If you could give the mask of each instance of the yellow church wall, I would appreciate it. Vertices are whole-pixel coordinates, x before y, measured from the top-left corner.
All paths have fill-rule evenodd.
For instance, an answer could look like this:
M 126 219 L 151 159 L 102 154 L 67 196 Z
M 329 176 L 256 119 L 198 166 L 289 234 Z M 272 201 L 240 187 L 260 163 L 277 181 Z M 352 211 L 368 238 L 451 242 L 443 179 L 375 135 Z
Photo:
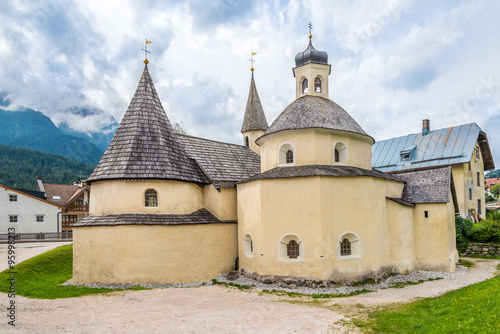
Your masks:
M 261 147 L 261 171 L 263 172 L 276 167 L 280 165 L 279 160 L 279 149 L 284 144 L 291 144 L 294 149 L 294 163 L 289 165 L 301 166 L 306 165 L 345 165 L 342 163 L 334 163 L 334 147 L 337 142 L 341 142 L 345 144 L 347 148 L 347 165 L 368 169 L 371 169 L 371 149 L 372 139 L 368 137 L 357 134 L 351 134 L 347 135 L 346 132 L 332 130 L 318 129 L 313 130 L 309 129 L 302 130 L 290 130 L 266 136 L 265 141 L 260 141 Z
M 233 220 L 237 220 L 237 202 L 236 189 L 232 188 L 220 188 L 218 192 L 214 185 L 208 185 L 203 188 L 203 199 L 204 207 L 211 212 L 220 220 L 224 221 Z
M 478 160 L 474 152 L 469 163 L 453 165 L 452 168 L 452 172 L 458 201 L 459 211 L 463 217 L 468 218 L 468 210 L 473 209 L 478 213 L 478 199 L 481 199 L 481 213 L 478 215 L 482 218 L 485 218 L 485 209 L 484 205 L 485 201 L 484 186 L 484 163 L 481 153 Z M 478 187 L 477 180 L 477 175 L 478 171 L 480 176 L 480 182 Z M 469 196 L 469 189 L 472 189 L 472 200 Z M 480 146 L 476 143 L 476 150 Z
M 415 239 L 415 250 L 418 269 L 449 272 L 454 272 L 456 268 L 455 264 L 458 260 L 458 254 L 456 249 L 455 236 L 454 211 L 452 201 L 445 203 L 433 203 L 417 204 L 414 209 Z M 425 211 L 428 211 L 428 218 L 425 218 Z
M 227 271 L 233 268 L 237 254 L 237 224 L 232 223 L 220 224 L 176 225 L 161 226 L 155 225 L 137 225 L 77 227 L 73 229 L 74 237 L 73 282 L 78 283 L 178 283 L 197 282 L 211 279 L 217 276 L 223 271 Z
M 406 274 L 416 269 L 415 242 L 415 235 L 413 215 L 413 211 L 414 207 L 402 205 L 388 199 L 386 201 L 389 232 L 390 258 L 390 261 L 396 272 Z
M 257 180 L 238 185 L 239 239 L 240 265 L 244 272 L 264 275 L 309 277 L 322 280 L 333 280 L 339 282 L 347 282 L 363 276 L 372 275 L 381 270 L 390 270 L 391 262 L 389 247 L 390 237 L 386 209 L 386 196 L 397 197 L 401 195 L 403 183 L 366 177 L 322 177 L 317 176 L 292 179 Z M 280 262 L 279 246 L 281 238 L 287 234 L 297 234 L 304 244 L 303 260 L 290 259 Z M 359 238 L 361 249 L 361 256 L 340 257 L 339 242 L 344 234 L 354 232 Z M 246 233 L 250 233 L 253 238 L 254 252 L 252 256 L 246 256 L 243 251 L 243 238 Z M 261 198 L 260 205 L 253 204 L 260 194 Z
M 251 131 L 246 131 L 242 133 L 243 135 L 243 145 L 247 146 L 246 145 L 246 139 L 244 138 L 248 137 L 248 142 L 250 149 L 256 153 L 256 154 L 260 155 L 260 146 L 256 144 L 255 140 L 264 134 L 265 130 L 255 130 Z
M 320 96 L 325 98 L 329 98 L 329 92 L 328 77 L 330 74 L 331 69 L 331 65 L 318 64 L 314 63 L 310 63 L 293 69 L 294 75 L 296 78 L 296 98 L 305 95 L 309 95 Z M 319 77 L 321 81 L 321 92 L 315 92 L 315 81 L 316 77 Z M 308 93 L 302 93 L 302 83 L 304 79 L 308 79 Z
M 195 184 L 176 181 L 164 180 L 120 180 L 118 181 L 101 181 L 92 183 L 92 198 L 89 204 L 89 213 L 95 215 L 106 215 L 111 214 L 134 213 L 169 214 L 188 214 L 203 208 L 203 189 Z M 158 198 L 158 207 L 145 207 L 145 192 L 149 189 L 153 189 L 157 192 Z

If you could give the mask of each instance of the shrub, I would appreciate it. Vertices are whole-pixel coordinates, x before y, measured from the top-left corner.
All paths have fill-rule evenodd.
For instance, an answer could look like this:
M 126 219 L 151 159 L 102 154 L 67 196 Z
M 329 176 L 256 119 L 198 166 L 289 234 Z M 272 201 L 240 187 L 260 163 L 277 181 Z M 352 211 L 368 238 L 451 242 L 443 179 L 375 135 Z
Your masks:
M 470 237 L 470 239 L 477 242 L 483 242 L 483 243 L 487 242 L 500 243 L 500 221 L 492 220 L 488 218 L 484 220 L 480 223 L 474 225 Z
M 468 243 L 468 238 L 471 234 L 473 226 L 474 225 L 472 221 L 461 217 L 462 216 L 458 215 L 455 217 L 456 239 L 457 249 L 463 252 L 464 251 L 466 250 Z
M 487 219 L 490 220 L 498 222 L 500 222 L 500 211 L 498 210 L 492 210 L 494 211 L 489 211 L 487 215 Z

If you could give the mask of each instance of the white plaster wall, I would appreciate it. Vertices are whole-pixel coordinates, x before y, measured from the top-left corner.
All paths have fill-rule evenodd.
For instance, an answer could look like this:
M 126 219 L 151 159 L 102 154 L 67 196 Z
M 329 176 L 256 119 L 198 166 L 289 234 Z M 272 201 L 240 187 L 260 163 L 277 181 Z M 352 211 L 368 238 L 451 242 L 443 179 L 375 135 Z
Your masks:
M 10 189 L 0 188 L 0 233 L 8 233 L 8 228 L 15 227 L 15 233 L 57 232 L 57 213 L 60 212 L 60 208 L 37 199 L 27 196 L 22 193 L 11 190 Z M 9 215 L 18 215 L 18 223 L 9 223 Z M 9 195 L 17 195 L 17 202 L 9 202 Z M 36 222 L 36 215 L 44 215 L 44 222 Z M 61 224 L 59 221 L 59 231 L 61 231 Z

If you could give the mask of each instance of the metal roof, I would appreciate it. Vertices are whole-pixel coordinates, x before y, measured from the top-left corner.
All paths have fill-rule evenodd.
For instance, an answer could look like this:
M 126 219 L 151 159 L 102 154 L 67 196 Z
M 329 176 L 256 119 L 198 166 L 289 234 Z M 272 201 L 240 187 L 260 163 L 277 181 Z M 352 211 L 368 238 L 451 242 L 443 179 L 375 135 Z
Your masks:
M 413 169 L 419 169 L 465 163 L 469 162 L 471 158 L 477 141 L 479 140 L 485 166 L 485 170 L 495 167 L 493 162 L 485 134 L 478 125 L 474 123 L 462 125 L 430 131 L 426 136 L 420 133 L 379 141 L 372 146 L 372 167 L 385 172 L 389 172 Z

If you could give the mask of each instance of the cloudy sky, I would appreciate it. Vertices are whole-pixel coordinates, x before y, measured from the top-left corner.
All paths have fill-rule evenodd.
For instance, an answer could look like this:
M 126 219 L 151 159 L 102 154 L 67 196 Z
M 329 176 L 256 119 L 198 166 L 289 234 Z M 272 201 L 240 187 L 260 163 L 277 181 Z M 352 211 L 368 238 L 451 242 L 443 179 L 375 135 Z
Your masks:
M 97 131 L 114 120 L 120 121 L 134 92 L 143 70 L 144 39 L 152 40 L 149 69 L 161 100 L 172 123 L 180 122 L 191 135 L 236 143 L 242 143 L 240 131 L 250 80 L 250 51 L 256 51 L 255 77 L 258 90 L 269 124 L 295 99 L 294 55 L 308 46 L 308 23 L 313 22 L 313 46 L 328 53 L 332 71 L 330 78 L 330 98 L 346 109 L 370 135 L 379 140 L 421 131 L 421 119 L 429 118 L 433 129 L 474 122 L 486 131 L 498 168 L 500 161 L 500 2 L 492 0 L 478 1 L 382 0 L 350 1 L 249 1 L 225 0 L 195 1 L 57 0 L 7 0 L 0 3 L 0 91 L 8 92 L 13 108 L 23 106 L 41 111 L 56 123 L 71 120 L 71 126 L 80 131 Z M 79 107 L 93 110 L 91 115 L 74 114 Z

